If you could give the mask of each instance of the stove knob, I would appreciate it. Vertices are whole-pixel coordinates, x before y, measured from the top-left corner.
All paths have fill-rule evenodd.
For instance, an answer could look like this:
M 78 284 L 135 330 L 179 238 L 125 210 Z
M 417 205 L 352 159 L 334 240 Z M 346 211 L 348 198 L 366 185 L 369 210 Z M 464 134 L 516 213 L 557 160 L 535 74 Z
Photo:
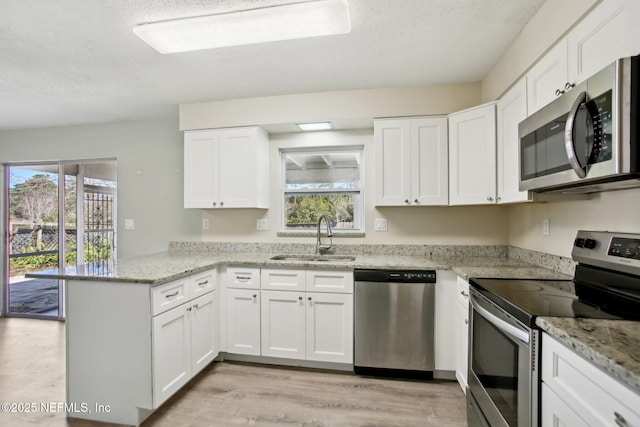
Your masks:
M 590 239 L 585 239 L 584 244 L 584 248 L 589 249 L 593 249 L 595 248 L 597 243 L 596 240 Z
M 574 242 L 574 246 L 577 247 L 581 248 L 584 247 L 585 239 L 581 238 L 576 238 Z

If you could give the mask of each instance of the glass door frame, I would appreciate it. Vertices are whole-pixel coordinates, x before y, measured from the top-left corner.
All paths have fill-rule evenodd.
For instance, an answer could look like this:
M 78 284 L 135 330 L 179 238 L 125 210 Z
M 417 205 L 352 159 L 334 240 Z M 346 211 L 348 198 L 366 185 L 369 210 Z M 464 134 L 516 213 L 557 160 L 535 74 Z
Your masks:
M 9 220 L 10 191 L 9 186 L 11 182 L 9 174 L 12 167 L 45 166 L 57 165 L 58 181 L 58 204 L 57 208 L 58 220 L 58 269 L 64 268 L 66 264 L 66 220 L 65 201 L 66 180 L 65 167 L 70 164 L 83 165 L 93 163 L 113 162 L 117 164 L 117 158 L 105 158 L 101 159 L 85 159 L 61 161 L 32 161 L 8 162 L 0 164 L 0 185 L 3 190 L 1 204 L 2 208 L 0 230 L 4 239 L 0 253 L 2 257 L 0 264 L 1 281 L 0 286 L 0 317 L 19 317 L 65 321 L 65 280 L 58 280 L 58 316 L 53 316 L 34 313 L 24 314 L 9 311 L 9 282 L 10 278 L 9 257 L 9 232 L 7 228 Z M 79 221 L 83 222 L 84 208 L 83 202 L 78 201 L 76 208 L 76 228 Z M 117 228 L 114 227 L 114 236 L 113 258 L 116 258 L 117 238 Z M 114 225 L 115 227 L 117 217 L 117 195 L 114 199 L 113 209 Z M 77 263 L 83 264 L 84 253 L 77 253 Z M 76 181 L 76 189 L 80 186 L 84 190 L 84 183 Z M 78 239 L 84 239 L 84 233 L 81 234 Z M 83 243 L 76 246 L 83 249 Z

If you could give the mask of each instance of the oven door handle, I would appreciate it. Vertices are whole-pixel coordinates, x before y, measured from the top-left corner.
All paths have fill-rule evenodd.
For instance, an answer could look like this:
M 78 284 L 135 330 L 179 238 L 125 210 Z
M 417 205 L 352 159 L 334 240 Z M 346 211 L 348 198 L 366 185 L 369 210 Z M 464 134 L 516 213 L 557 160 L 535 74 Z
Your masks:
M 516 327 L 501 319 L 484 308 L 476 301 L 473 295 L 470 296 L 470 301 L 474 310 L 493 325 L 507 334 L 516 338 L 526 344 L 530 343 L 530 337 L 528 333 Z

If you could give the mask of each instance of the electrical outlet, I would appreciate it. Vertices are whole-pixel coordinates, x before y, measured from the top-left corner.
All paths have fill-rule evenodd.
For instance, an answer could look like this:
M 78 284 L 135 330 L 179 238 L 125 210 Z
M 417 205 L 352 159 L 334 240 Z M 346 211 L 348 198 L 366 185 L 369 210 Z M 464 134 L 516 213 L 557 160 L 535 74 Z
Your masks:
M 210 219 L 202 219 L 202 229 L 204 230 L 208 230 L 210 225 L 209 220 Z
M 548 218 L 544 218 L 546 219 L 543 219 L 543 235 L 545 236 L 549 236 L 550 234 L 550 221 Z
M 134 219 L 125 219 L 125 230 L 133 230 L 135 227 Z
M 376 218 L 374 223 L 375 231 L 388 231 L 387 223 L 387 219 L 383 218 Z
M 256 222 L 256 230 L 258 230 L 263 231 L 268 229 L 268 220 L 265 218 L 261 219 L 258 219 Z

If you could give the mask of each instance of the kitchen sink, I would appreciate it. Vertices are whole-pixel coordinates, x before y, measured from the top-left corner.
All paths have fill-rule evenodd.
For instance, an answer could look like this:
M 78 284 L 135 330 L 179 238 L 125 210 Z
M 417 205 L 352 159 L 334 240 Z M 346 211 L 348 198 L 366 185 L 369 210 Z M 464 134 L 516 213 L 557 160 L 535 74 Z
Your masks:
M 355 261 L 356 258 L 352 256 L 334 255 L 325 255 L 303 254 L 299 255 L 291 254 L 285 255 L 277 255 L 271 258 L 271 260 L 288 261 L 308 261 L 319 262 L 342 261 Z

